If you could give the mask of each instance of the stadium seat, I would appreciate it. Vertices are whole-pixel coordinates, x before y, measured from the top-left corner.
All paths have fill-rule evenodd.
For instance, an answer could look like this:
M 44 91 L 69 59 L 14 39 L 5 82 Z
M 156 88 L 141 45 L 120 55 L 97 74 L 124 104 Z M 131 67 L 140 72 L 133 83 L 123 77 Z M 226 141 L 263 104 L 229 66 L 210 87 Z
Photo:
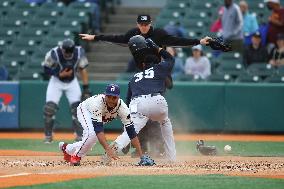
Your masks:
M 37 48 L 37 42 L 34 40 L 30 38 L 17 38 L 19 39 L 15 40 L 11 46 L 11 50 L 15 51 L 19 51 L 24 50 L 29 54 L 33 53 Z
M 91 16 L 89 16 L 87 11 L 78 11 L 70 10 L 71 9 L 67 10 L 68 11 L 64 12 L 62 19 L 75 20 L 79 22 L 80 23 L 89 23 L 90 17 Z
M 18 63 L 14 61 L 4 60 L 2 60 L 1 58 L 0 63 L 4 65 L 8 72 L 8 76 L 9 75 L 8 77 L 9 79 L 13 79 L 14 76 L 17 75 L 17 74 L 20 69 L 20 65 L 16 64 Z
M 24 70 L 26 71 L 19 72 L 17 76 L 18 79 L 21 80 L 42 80 L 42 78 L 41 73 L 37 70 Z
M 274 75 L 267 77 L 265 80 L 265 82 L 272 83 L 284 83 L 284 76 L 278 75 Z
M 12 0 L 10 1 L 14 4 L 13 7 L 17 10 L 27 10 L 31 9 L 30 10 L 34 9 L 34 10 L 38 9 L 39 6 L 40 5 L 34 2 L 32 3 L 28 3 L 24 1 L 26 0 Z
M 7 30 L 11 30 L 16 33 L 16 34 L 20 32 L 20 31 L 24 25 L 24 22 L 17 18 L 13 18 L 9 19 L 11 18 L 7 19 L 9 18 L 0 20 L 1 31 L 2 29 Z
M 39 19 L 43 19 L 48 20 L 52 23 L 55 24 L 57 20 L 61 18 L 62 14 L 61 16 L 60 12 L 58 12 L 55 10 L 40 10 L 42 11 L 38 11 L 35 15 L 35 18 Z
M 226 74 L 214 73 L 208 77 L 207 80 L 207 81 L 220 82 L 229 82 L 233 80 L 233 79 L 230 75 Z
M 264 76 L 270 76 L 274 74 L 275 73 L 275 69 L 271 65 L 264 62 L 265 63 L 256 63 L 249 65 L 247 69 L 249 73 L 253 75 Z
M 61 14 L 63 14 L 64 11 L 66 11 L 67 7 L 65 6 L 63 2 L 48 2 L 43 4 L 42 4 L 39 10 L 40 11 L 47 11 L 52 12 L 50 11 L 55 11 Z
M 25 29 L 23 29 L 20 33 L 18 37 L 20 38 L 31 39 L 39 43 L 43 40 L 43 38 L 45 35 L 44 31 L 40 29 L 35 28 L 25 27 Z
M 37 18 L 33 18 L 27 25 L 28 28 L 31 28 L 35 30 L 41 30 L 45 32 L 48 32 L 54 24 L 54 23 L 49 20 L 50 19 L 40 18 L 42 19 Z
M 92 14 L 93 10 L 95 5 L 93 3 L 87 2 L 73 2 L 68 6 L 68 10 L 71 12 L 75 12 L 73 11 L 77 12 L 81 11 L 86 12 Z
M 278 70 L 276 71 L 278 75 L 283 76 L 284 76 L 284 66 L 280 66 L 276 69 Z
M 60 30 L 66 31 L 67 30 L 71 31 L 73 33 L 78 33 L 82 32 L 82 30 L 81 23 L 80 23 L 76 20 L 67 20 L 63 18 L 63 19 L 58 20 L 55 26 L 56 27 Z
M 4 53 L 3 52 L 9 47 L 9 45 L 6 40 L 2 39 L 2 38 L 1 36 L 0 43 L 0 55 Z
M 8 11 L 5 17 L 6 19 L 19 20 L 23 22 L 25 24 L 31 20 L 35 12 L 28 10 L 15 10 L 11 11 L 12 10 Z
M 232 76 L 238 76 L 243 73 L 245 72 L 245 70 L 242 64 L 238 62 L 230 61 L 228 62 L 223 62 L 218 66 L 217 71 L 218 73 L 231 75 Z
M 242 74 L 239 76 L 238 77 L 236 80 L 238 82 L 246 82 L 253 83 L 257 83 L 262 81 L 261 77 L 260 77 L 257 75 L 252 75 L 248 73 L 243 73 L 245 74 Z
M 10 65 L 15 66 L 17 66 L 25 64 L 29 57 L 27 51 L 25 50 L 20 50 L 12 49 L 14 50 L 9 50 L 4 52 L 1 57 L 1 61 L 4 61 L 10 63 Z

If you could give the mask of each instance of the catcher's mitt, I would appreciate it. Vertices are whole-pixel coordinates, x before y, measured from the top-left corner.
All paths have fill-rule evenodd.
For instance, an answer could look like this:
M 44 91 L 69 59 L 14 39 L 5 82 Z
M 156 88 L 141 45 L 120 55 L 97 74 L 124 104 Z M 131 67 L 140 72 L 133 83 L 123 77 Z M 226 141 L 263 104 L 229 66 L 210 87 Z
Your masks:
M 217 153 L 217 148 L 214 146 L 206 146 L 205 147 L 204 142 L 203 140 L 199 140 L 198 142 L 197 140 L 196 149 L 203 155 L 208 155 L 206 156 L 210 155 L 213 156 L 211 155 L 216 155 Z
M 81 102 L 92 96 L 92 93 L 90 89 L 88 88 L 84 88 L 82 92 L 81 98 Z
M 222 41 L 222 39 L 218 38 L 212 38 L 212 40 L 209 40 L 209 44 L 206 46 L 210 46 L 213 50 L 220 50 L 224 52 L 232 51 L 232 49 L 231 45 L 227 44 Z

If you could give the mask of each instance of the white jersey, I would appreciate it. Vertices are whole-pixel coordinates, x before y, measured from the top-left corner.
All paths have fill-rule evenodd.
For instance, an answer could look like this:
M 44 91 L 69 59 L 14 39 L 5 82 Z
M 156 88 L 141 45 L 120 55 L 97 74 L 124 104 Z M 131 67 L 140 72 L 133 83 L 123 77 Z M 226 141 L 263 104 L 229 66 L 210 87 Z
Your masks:
M 100 94 L 91 97 L 82 102 L 81 104 L 91 113 L 91 117 L 92 121 L 101 122 L 103 122 L 103 124 L 110 122 L 118 116 L 119 116 L 121 120 L 125 127 L 126 127 L 132 124 L 130 117 L 130 113 L 129 109 L 122 99 L 119 99 L 116 107 L 110 110 L 108 110 L 105 99 L 105 95 L 104 94 Z

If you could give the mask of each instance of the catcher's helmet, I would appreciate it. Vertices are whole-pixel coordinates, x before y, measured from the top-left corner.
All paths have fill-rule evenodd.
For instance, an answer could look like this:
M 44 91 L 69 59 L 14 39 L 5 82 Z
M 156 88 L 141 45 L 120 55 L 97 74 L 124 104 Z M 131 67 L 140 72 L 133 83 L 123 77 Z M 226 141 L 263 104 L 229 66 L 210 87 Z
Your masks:
M 133 55 L 142 50 L 143 49 L 149 48 L 148 47 L 146 41 L 144 37 L 140 35 L 136 35 L 132 37 L 129 40 L 128 45 L 130 50 Z
M 73 40 L 71 39 L 67 39 L 63 40 L 61 48 L 65 50 L 65 53 L 73 53 L 75 48 L 75 44 Z

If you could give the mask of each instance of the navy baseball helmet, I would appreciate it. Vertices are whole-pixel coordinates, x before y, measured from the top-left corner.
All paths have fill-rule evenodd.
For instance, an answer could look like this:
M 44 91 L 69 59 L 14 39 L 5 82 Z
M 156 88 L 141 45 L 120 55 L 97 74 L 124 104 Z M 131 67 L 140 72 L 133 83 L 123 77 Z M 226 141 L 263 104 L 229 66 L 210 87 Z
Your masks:
M 71 39 L 67 39 L 63 40 L 61 48 L 64 49 L 65 53 L 73 53 L 75 48 L 75 44 L 73 40 Z
M 140 35 L 136 35 L 132 37 L 129 40 L 128 45 L 130 50 L 133 55 L 142 50 L 143 49 L 149 48 L 148 47 L 146 41 L 144 37 Z
M 112 96 L 120 96 L 120 87 L 116 84 L 109 84 L 106 86 L 105 95 Z

